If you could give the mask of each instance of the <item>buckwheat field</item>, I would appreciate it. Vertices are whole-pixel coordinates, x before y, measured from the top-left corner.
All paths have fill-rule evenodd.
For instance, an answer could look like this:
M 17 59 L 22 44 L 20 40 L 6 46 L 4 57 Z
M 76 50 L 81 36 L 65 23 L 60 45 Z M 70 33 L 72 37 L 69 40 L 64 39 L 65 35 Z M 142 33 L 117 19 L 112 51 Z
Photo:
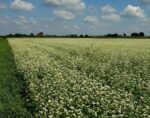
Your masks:
M 17 76 L 19 79 L 23 79 L 25 88 L 24 97 L 27 103 L 30 103 L 29 109 L 33 114 L 34 117 L 39 118 L 150 118 L 150 41 L 142 39 L 141 40 L 135 39 L 130 40 L 116 39 L 80 39 L 36 39 L 8 39 L 9 43 L 12 48 L 17 71 Z

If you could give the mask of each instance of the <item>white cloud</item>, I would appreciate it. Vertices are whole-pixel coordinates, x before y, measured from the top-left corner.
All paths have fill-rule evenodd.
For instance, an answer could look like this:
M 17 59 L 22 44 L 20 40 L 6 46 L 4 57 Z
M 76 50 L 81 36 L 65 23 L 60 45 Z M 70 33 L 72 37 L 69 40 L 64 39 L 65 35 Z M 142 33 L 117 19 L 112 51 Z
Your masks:
M 26 19 L 18 19 L 14 20 L 14 22 L 16 25 L 23 26 L 28 25 L 29 21 Z
M 64 10 L 56 10 L 53 12 L 56 17 L 67 20 L 71 20 L 75 19 L 75 18 L 74 14 L 68 11 Z
M 129 5 L 124 9 L 123 15 L 129 17 L 143 18 L 145 18 L 144 10 L 142 10 L 139 6 L 135 6 Z
M 120 15 L 113 13 L 108 15 L 102 16 L 100 17 L 104 20 L 115 21 L 120 21 L 121 19 Z
M 26 27 L 24 26 L 36 25 L 37 23 L 37 21 L 33 18 L 28 18 L 24 16 L 18 16 L 13 22 L 17 25 L 22 26 Z
M 11 4 L 11 8 L 15 10 L 29 11 L 31 11 L 35 8 L 33 4 L 26 2 L 22 0 L 14 0 Z
M 80 26 L 76 25 L 75 25 L 72 27 L 76 30 L 80 30 Z
M 117 14 L 117 10 L 113 7 L 110 5 L 106 5 L 101 7 L 101 11 L 103 14 L 101 17 L 102 20 L 113 21 L 113 22 L 116 21 L 114 22 L 119 21 L 121 20 L 121 18 L 119 14 L 118 12 Z
M 109 5 L 104 5 L 106 6 L 103 6 L 100 8 L 102 12 L 107 13 L 113 13 L 117 11 L 115 8 Z
M 7 4 L 3 3 L 0 3 L 0 9 L 6 9 L 8 7 Z
M 98 24 L 99 20 L 98 20 L 97 16 L 86 16 L 84 19 L 85 22 L 92 24 Z
M 150 4 L 150 0 L 139 0 L 141 3 L 146 4 Z
M 44 0 L 45 4 L 52 6 L 61 7 L 63 7 L 65 9 L 76 10 L 80 10 L 81 11 L 85 9 L 86 7 L 85 2 L 84 4 L 83 0 Z

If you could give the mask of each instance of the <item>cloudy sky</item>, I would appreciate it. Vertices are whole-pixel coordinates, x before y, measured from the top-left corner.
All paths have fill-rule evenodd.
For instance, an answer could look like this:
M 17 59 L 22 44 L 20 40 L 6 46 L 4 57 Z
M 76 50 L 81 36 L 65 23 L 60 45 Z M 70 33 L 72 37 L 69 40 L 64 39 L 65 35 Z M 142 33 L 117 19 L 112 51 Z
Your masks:
M 34 33 L 43 32 L 46 34 L 70 34 L 74 33 L 81 34 L 99 35 L 110 33 L 121 33 L 119 34 L 125 33 L 129 34 L 132 32 L 145 32 L 145 34 L 150 34 L 150 0 L 0 0 L 0 34 L 21 33 L 26 33 L 30 34 L 32 32 Z

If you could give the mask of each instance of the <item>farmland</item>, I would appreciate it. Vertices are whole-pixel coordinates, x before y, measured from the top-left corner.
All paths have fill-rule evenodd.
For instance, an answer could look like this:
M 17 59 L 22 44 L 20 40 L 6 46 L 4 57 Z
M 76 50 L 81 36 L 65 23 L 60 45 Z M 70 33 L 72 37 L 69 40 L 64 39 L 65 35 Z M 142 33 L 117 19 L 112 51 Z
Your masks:
M 104 118 L 111 117 L 134 118 L 132 117 L 141 118 L 146 118 L 150 117 L 150 47 L 150 40 L 130 40 L 114 39 L 110 40 L 104 39 L 105 40 L 91 39 L 23 39 L 7 39 L 12 49 L 16 66 L 16 76 L 24 81 L 25 90 L 24 97 L 27 103 L 31 104 L 29 108 L 34 117 L 41 118 L 78 118 Z

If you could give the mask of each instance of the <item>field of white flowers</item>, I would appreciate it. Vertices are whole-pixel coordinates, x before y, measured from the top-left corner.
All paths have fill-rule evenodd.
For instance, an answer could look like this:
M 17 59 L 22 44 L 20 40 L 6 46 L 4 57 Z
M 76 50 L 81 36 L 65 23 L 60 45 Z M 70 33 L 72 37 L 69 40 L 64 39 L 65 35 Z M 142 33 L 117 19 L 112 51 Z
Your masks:
M 13 39 L 9 39 L 9 43 L 12 48 L 14 53 L 18 77 L 23 78 L 26 88 L 26 101 L 32 103 L 33 107 L 32 110 L 34 117 L 41 118 L 150 118 L 150 40 L 119 40 L 121 39 L 113 40 L 79 39 Z

